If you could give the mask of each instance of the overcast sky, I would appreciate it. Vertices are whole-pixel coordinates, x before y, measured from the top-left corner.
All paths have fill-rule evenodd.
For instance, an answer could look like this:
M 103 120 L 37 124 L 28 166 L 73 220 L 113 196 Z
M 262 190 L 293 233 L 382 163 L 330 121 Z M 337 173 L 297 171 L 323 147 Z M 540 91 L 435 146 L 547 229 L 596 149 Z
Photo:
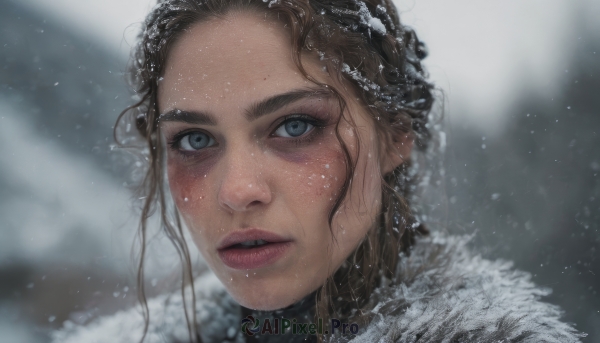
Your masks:
M 533 90 L 541 96 L 554 97 L 558 78 L 565 72 L 565 66 L 570 56 L 570 44 L 579 37 L 574 29 L 583 21 L 596 22 L 600 15 L 600 1 L 590 0 L 449 0 L 396 0 L 403 22 L 415 28 L 430 50 L 427 66 L 434 80 L 446 93 L 446 105 L 451 121 L 468 120 L 476 125 L 489 130 L 499 127 L 508 118 L 507 113 L 516 98 L 525 90 Z M 49 19 L 57 19 L 66 26 L 70 26 L 125 57 L 142 20 L 155 1 L 139 0 L 17 0 L 42 12 Z

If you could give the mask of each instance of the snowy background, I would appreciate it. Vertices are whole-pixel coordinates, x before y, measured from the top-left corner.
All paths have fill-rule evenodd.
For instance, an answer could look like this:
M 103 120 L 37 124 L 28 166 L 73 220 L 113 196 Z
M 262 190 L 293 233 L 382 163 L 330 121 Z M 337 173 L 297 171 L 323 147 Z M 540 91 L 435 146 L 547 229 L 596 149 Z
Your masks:
M 566 318 L 590 335 L 583 342 L 600 342 L 600 95 L 600 3 L 596 0 L 410 0 L 396 0 L 403 22 L 414 27 L 431 50 L 426 64 L 435 82 L 444 90 L 448 141 L 444 195 L 436 205 L 436 223 L 458 233 L 476 233 L 475 241 L 487 257 L 513 259 L 517 267 L 532 272 L 537 283 L 555 289 L 547 300 L 565 308 Z M 1 0 L 0 5 L 0 336 L 3 342 L 47 342 L 47 332 L 67 319 L 83 322 L 96 315 L 112 312 L 135 303 L 135 287 L 130 252 L 136 221 L 128 186 L 129 174 L 123 155 L 110 150 L 113 123 L 118 113 L 131 101 L 123 80 L 126 61 L 140 21 L 153 3 L 147 0 Z M 152 294 L 164 289 L 178 269 L 172 250 L 155 248 L 149 272 L 158 280 Z M 156 246 L 165 246 L 158 238 Z

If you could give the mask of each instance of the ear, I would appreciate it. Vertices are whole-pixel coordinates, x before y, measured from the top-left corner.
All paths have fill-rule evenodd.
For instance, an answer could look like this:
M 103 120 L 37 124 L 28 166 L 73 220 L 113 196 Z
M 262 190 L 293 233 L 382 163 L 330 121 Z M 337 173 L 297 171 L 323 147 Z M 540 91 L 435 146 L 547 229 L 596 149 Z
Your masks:
M 387 175 L 410 158 L 414 143 L 414 135 L 410 132 L 400 132 L 392 134 L 388 141 L 384 143 L 381 163 L 381 167 L 382 175 Z

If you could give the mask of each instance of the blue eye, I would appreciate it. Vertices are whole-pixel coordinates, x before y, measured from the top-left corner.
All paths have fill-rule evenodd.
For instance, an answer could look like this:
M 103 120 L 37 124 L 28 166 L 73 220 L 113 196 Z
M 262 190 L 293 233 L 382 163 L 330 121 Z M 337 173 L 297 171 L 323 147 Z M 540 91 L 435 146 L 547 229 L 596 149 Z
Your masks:
M 284 137 L 298 137 L 310 131 L 314 126 L 308 122 L 304 120 L 289 120 L 282 125 L 277 129 L 275 133 L 279 136 Z
M 186 135 L 181 139 L 179 144 L 181 149 L 187 151 L 191 151 L 198 150 L 214 145 L 214 139 L 205 133 L 201 132 L 193 132 Z

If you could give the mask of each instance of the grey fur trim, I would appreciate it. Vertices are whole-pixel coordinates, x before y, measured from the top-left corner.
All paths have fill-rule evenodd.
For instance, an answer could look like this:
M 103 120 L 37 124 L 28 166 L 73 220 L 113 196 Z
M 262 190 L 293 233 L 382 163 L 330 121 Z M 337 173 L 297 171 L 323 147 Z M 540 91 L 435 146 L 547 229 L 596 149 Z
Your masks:
M 467 246 L 470 236 L 457 237 L 433 233 L 431 237 L 421 240 L 408 257 L 403 257 L 397 271 L 397 278 L 404 281 L 397 286 L 380 288 L 374 295 L 372 301 L 377 304 L 373 312 L 377 319 L 373 320 L 365 332 L 350 342 L 443 343 L 541 343 L 571 343 L 580 342 L 579 337 L 585 337 L 569 325 L 560 321 L 561 311 L 557 306 L 539 301 L 541 297 L 550 294 L 551 290 L 535 286 L 529 273 L 512 269 L 512 262 L 499 260 L 491 261 L 473 255 Z
M 557 306 L 540 301 L 541 297 L 550 294 L 550 289 L 535 286 L 529 273 L 512 269 L 512 263 L 507 261 L 489 261 L 471 253 L 467 246 L 470 236 L 450 236 L 434 232 L 431 237 L 420 239 L 408 257 L 402 257 L 396 275 L 402 282 L 380 288 L 372 295 L 373 319 L 356 337 L 336 337 L 333 341 L 349 341 L 353 343 L 531 343 L 575 343 L 586 334 L 579 333 L 571 326 L 558 320 L 562 312 Z M 227 293 L 213 273 L 196 279 L 197 313 L 203 339 L 205 343 L 228 341 L 243 342 L 243 337 L 239 329 L 241 316 L 238 305 Z M 140 307 L 100 318 L 82 327 L 67 321 L 62 329 L 52 334 L 53 343 L 130 343 L 139 341 L 143 325 Z M 149 300 L 151 320 L 146 343 L 173 342 L 189 342 L 180 293 L 173 294 L 160 296 Z
M 195 280 L 197 304 L 197 318 L 202 329 L 202 337 L 205 342 L 220 342 L 225 341 L 229 338 L 234 338 L 234 342 L 244 342 L 239 332 L 241 314 L 239 305 L 229 296 L 223 286 L 213 273 L 208 273 Z M 144 322 L 140 305 L 136 307 L 107 316 L 98 318 L 85 326 L 77 325 L 70 321 L 65 322 L 62 329 L 51 333 L 52 343 L 138 343 L 142 335 Z M 186 323 L 181 293 L 176 293 L 162 295 L 148 300 L 148 305 L 150 312 L 150 324 L 144 343 L 177 343 L 189 342 L 189 335 Z

